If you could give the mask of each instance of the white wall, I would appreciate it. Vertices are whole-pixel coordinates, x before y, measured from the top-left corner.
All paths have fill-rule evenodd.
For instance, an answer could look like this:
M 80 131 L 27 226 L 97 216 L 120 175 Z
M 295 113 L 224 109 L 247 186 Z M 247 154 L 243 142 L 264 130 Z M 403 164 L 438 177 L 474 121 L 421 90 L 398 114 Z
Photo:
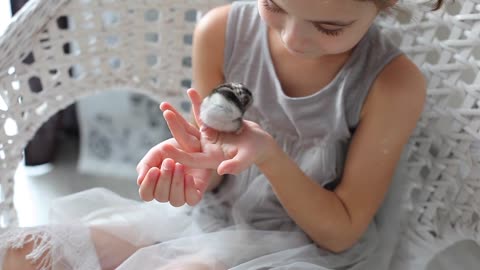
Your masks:
M 11 19 L 11 15 L 10 0 L 0 0 L 0 36 L 4 32 Z

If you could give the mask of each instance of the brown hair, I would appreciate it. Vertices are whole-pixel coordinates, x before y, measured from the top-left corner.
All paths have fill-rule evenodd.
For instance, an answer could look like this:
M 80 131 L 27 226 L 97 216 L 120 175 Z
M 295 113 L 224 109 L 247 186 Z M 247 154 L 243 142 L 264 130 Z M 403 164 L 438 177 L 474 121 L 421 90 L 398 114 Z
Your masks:
M 394 5 L 393 3 L 397 1 L 395 0 L 359 0 L 362 1 L 374 1 L 377 6 L 381 9 L 385 9 L 386 8 Z M 433 11 L 437 10 L 441 8 L 445 1 L 443 0 L 432 0 L 428 2 L 435 2 L 431 4 L 431 10 Z

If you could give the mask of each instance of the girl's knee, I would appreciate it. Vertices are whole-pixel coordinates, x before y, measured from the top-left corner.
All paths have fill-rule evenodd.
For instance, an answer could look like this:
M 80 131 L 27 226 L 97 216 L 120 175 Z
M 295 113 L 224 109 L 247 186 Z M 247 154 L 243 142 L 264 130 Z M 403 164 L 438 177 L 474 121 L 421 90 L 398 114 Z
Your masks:
M 19 248 L 9 248 L 6 252 L 4 257 L 3 264 L 1 269 L 6 270 L 16 270 L 20 269 L 25 270 L 33 270 L 37 269 L 38 263 L 42 261 L 46 255 L 44 255 L 34 262 L 27 259 L 27 255 L 31 253 L 33 248 L 33 242 L 29 241 L 23 247 Z
M 141 247 L 135 245 L 115 235 L 108 232 L 107 230 L 95 227 L 90 227 L 90 237 L 93 242 L 98 260 L 100 264 L 101 269 L 115 269 Z

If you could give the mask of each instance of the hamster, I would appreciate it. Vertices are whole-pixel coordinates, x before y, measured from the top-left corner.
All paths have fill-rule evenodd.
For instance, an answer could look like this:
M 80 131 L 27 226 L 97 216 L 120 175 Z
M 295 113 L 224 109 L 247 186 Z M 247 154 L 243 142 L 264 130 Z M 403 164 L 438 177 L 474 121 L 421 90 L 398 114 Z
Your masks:
M 243 84 L 237 83 L 226 83 L 218 86 L 206 97 L 202 101 L 200 109 L 200 119 L 206 126 L 222 132 L 231 132 L 238 133 L 242 127 L 242 122 L 244 114 L 254 101 L 251 92 Z

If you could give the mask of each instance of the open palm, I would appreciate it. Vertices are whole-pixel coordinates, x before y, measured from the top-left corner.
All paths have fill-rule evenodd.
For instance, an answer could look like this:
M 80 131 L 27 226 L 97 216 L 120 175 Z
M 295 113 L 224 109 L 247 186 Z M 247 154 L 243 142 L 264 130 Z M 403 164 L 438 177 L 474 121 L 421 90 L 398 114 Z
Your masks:
M 170 103 L 162 103 L 161 108 L 164 112 L 164 116 L 173 136 L 181 147 L 176 147 L 173 145 L 167 145 L 164 149 L 169 157 L 187 166 L 192 167 L 210 169 L 216 169 L 219 174 L 235 174 L 239 173 L 253 164 L 260 162 L 267 157 L 268 148 L 273 140 L 270 135 L 263 130 L 259 125 L 253 122 L 244 120 L 242 130 L 238 133 L 231 133 L 219 132 L 205 126 L 199 117 L 201 98 L 197 91 L 191 88 L 188 92 L 192 105 L 193 112 L 197 125 L 201 127 L 200 131 L 194 126 L 186 121 Z

